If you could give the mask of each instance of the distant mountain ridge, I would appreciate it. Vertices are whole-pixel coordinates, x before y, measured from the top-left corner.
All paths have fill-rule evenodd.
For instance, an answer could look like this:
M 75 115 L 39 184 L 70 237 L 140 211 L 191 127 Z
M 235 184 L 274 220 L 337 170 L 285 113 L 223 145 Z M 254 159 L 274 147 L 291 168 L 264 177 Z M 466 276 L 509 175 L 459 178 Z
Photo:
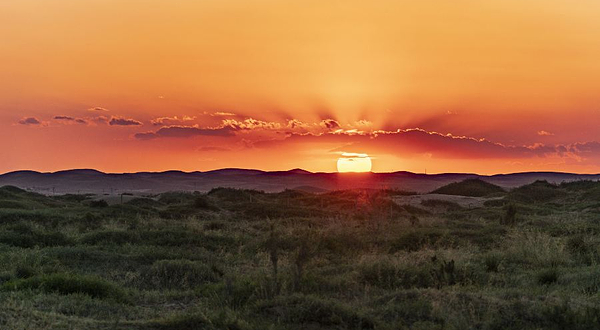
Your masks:
M 508 174 L 486 175 L 463 173 L 422 174 L 403 171 L 384 173 L 340 173 L 311 172 L 301 169 L 294 169 L 286 171 L 266 171 L 251 169 L 227 168 L 219 170 L 186 172 L 174 170 L 161 172 L 106 173 L 92 169 L 77 169 L 52 172 L 40 172 L 28 170 L 10 172 L 0 175 L 0 186 L 11 185 L 38 192 L 59 194 L 74 193 L 115 194 L 124 193 L 153 194 L 169 191 L 206 191 L 218 187 L 225 187 L 263 190 L 268 192 L 295 189 L 321 191 L 358 188 L 377 188 L 396 189 L 424 193 L 429 192 L 451 183 L 469 179 L 478 179 L 508 189 L 541 180 L 556 183 L 567 181 L 590 180 L 600 180 L 600 174 L 578 174 L 558 172 L 525 172 Z

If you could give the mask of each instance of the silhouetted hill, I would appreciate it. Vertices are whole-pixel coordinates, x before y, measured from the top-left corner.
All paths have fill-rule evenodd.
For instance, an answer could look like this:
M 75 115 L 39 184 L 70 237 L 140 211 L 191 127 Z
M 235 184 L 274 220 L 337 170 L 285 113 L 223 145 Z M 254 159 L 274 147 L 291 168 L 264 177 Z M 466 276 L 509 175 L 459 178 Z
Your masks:
M 532 183 L 538 180 L 545 180 L 554 184 L 583 180 L 599 180 L 600 175 L 588 175 L 548 172 L 538 172 L 506 174 L 487 176 L 465 173 L 423 174 L 402 171 L 389 173 L 314 173 L 299 169 L 287 171 L 266 171 L 247 169 L 230 168 L 203 172 L 188 172 L 176 171 L 125 173 L 105 173 L 89 169 L 68 170 L 51 173 L 43 173 L 32 171 L 17 171 L 0 175 L 0 186 L 9 185 L 44 194 L 86 193 L 118 195 L 125 192 L 137 194 L 154 194 L 169 191 L 208 191 L 217 187 L 225 187 L 241 189 L 254 189 L 269 192 L 276 192 L 299 187 L 309 187 L 314 191 L 327 191 L 360 188 L 379 189 L 393 189 L 425 193 L 455 182 L 471 179 L 479 179 L 491 184 L 508 189 Z
M 506 192 L 502 188 L 498 186 L 484 181 L 480 179 L 467 179 L 462 181 L 458 182 L 451 183 L 435 190 L 431 193 L 439 194 L 479 197 L 489 196 L 496 194 L 500 194 Z
M 566 192 L 557 185 L 544 180 L 538 180 L 534 182 L 514 189 L 509 193 L 508 198 L 510 200 L 516 201 L 524 203 L 549 202 L 566 195 Z

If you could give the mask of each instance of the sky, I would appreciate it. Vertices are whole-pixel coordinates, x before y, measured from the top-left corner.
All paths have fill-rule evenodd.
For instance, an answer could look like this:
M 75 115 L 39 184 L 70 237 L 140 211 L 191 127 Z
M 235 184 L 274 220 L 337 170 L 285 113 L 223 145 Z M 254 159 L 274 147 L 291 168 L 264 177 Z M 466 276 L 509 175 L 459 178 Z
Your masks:
M 503 173 L 530 171 L 560 171 L 580 173 L 600 173 L 600 24 L 600 2 L 593 0 L 480 0 L 476 1 L 240 0 L 4 0 L 0 6 L 0 173 L 25 169 L 48 171 L 76 168 L 92 168 L 109 172 L 156 171 L 170 170 L 199 171 L 233 167 L 276 170 L 299 169 L 332 172 L 343 153 L 369 154 L 374 172 L 408 171 L 434 173 L 448 172 Z

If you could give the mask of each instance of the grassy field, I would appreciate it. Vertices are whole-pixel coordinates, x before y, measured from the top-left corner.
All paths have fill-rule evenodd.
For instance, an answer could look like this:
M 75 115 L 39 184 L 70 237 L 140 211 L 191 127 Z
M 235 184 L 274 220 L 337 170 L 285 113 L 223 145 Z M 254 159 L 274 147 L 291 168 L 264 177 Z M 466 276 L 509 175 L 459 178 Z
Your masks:
M 292 191 L 270 194 L 255 191 L 218 188 L 205 194 L 172 192 L 109 205 L 97 196 L 69 195 L 47 197 L 8 186 L 0 188 L 0 329 L 543 329 L 600 329 L 600 183 L 584 181 L 554 185 L 541 181 L 509 191 L 471 180 L 436 191 L 440 194 L 491 197 L 480 207 L 465 207 L 448 200 L 429 199 L 416 206 L 394 203 L 395 197 L 410 194 L 402 191 L 339 191 L 320 194 Z

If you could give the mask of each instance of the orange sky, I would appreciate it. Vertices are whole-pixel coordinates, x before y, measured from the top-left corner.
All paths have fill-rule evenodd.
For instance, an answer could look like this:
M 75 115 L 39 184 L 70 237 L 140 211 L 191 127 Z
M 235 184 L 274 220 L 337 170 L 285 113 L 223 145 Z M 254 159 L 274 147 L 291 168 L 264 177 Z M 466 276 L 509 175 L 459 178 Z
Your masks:
M 234 167 L 280 170 L 300 167 L 313 171 L 333 171 L 342 152 L 367 153 L 373 157 L 373 171 L 458 172 L 494 173 L 539 170 L 600 173 L 600 19 L 600 2 L 591 0 L 397 1 L 383 1 L 151 0 L 0 0 L 0 173 L 21 169 L 49 171 L 71 168 L 92 168 L 113 172 L 179 169 L 190 171 Z

